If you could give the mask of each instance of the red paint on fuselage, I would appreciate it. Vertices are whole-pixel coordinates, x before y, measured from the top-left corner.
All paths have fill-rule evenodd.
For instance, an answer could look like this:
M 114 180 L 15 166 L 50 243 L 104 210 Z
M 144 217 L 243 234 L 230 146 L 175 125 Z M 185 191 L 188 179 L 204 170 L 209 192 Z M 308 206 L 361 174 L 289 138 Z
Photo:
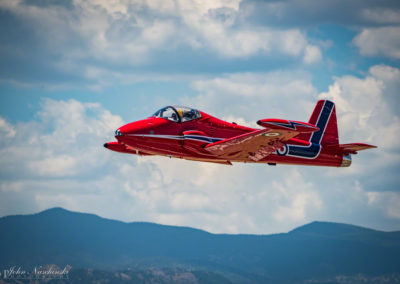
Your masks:
M 183 132 L 188 131 L 200 131 L 212 138 L 226 139 L 250 132 L 255 131 L 256 129 L 243 126 L 221 120 L 201 111 L 201 117 L 197 119 L 185 122 L 177 122 L 159 117 L 152 117 L 127 124 L 119 128 L 121 135 L 116 137 L 119 143 L 147 154 L 168 156 L 178 158 L 193 160 L 215 162 L 224 161 L 212 155 L 200 147 L 194 151 L 194 147 L 185 147 L 185 140 L 183 137 Z M 274 153 L 263 159 L 257 162 L 266 163 L 290 164 L 339 167 L 342 162 L 342 154 L 326 151 L 323 147 L 317 157 L 312 159 L 302 158 L 287 156 L 280 156 Z M 298 139 L 292 138 L 289 144 L 308 146 L 310 142 Z M 254 163 L 252 159 L 238 160 L 231 160 L 231 162 L 245 162 Z
M 125 144 L 142 151 L 156 155 L 164 155 L 182 158 L 191 157 L 193 158 L 219 160 L 205 151 L 203 154 L 195 153 L 184 147 L 183 132 L 193 130 L 201 131 L 209 137 L 225 139 L 245 133 L 254 131 L 254 129 L 230 123 L 211 116 L 201 111 L 201 117 L 197 119 L 181 123 L 158 117 L 152 117 L 127 124 L 119 128 L 123 136 L 115 136 L 119 143 Z
M 185 107 L 166 107 L 159 110 L 151 117 L 124 125 L 117 130 L 115 136 L 118 142 L 111 142 L 104 145 L 108 149 L 119 152 L 143 155 L 160 155 L 199 161 L 229 164 L 233 162 L 265 163 L 274 164 L 287 164 L 342 167 L 351 165 L 350 154 L 355 154 L 361 150 L 376 148 L 376 146 L 360 143 L 339 144 L 335 106 L 333 102 L 326 100 L 319 100 L 316 105 L 308 123 L 283 119 L 261 119 L 257 123 L 265 129 L 255 129 L 224 121 L 197 110 Z

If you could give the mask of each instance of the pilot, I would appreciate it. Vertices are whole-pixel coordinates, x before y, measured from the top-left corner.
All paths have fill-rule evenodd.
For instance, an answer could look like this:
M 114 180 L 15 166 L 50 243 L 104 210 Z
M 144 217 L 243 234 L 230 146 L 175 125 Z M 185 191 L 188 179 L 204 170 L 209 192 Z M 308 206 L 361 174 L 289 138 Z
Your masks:
M 181 121 L 184 122 L 188 120 L 186 114 L 187 114 L 186 112 L 184 113 L 182 109 L 178 109 L 177 111 L 178 111 L 180 118 L 181 116 Z
M 178 119 L 176 115 L 176 113 L 172 113 L 171 116 L 172 120 L 174 121 L 178 121 Z

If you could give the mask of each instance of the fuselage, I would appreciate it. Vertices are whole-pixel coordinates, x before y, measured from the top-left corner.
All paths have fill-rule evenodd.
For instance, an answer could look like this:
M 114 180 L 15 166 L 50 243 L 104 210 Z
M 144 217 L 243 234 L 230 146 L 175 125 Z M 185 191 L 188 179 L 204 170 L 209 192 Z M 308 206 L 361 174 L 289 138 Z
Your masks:
M 117 130 L 115 136 L 118 142 L 113 150 L 110 143 L 106 146 L 112 150 L 134 154 L 147 155 L 158 155 L 191 160 L 220 163 L 243 162 L 250 163 L 289 164 L 323 166 L 330 166 L 337 167 L 350 165 L 349 156 L 322 146 L 314 134 L 297 136 L 286 141 L 282 147 L 266 157 L 258 161 L 247 158 L 233 156 L 228 159 L 218 158 L 206 151 L 202 145 L 223 140 L 258 130 L 256 129 L 221 120 L 201 111 L 191 114 L 191 118 L 186 120 L 181 112 L 173 107 L 172 112 L 168 118 L 156 113 L 151 117 L 124 125 Z

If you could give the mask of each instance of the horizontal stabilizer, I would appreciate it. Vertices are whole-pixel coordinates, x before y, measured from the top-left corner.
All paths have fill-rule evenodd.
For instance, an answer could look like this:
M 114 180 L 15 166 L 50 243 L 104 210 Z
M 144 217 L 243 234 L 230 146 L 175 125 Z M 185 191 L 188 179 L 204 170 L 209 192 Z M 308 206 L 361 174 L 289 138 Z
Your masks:
M 319 128 L 314 125 L 307 123 L 298 121 L 294 121 L 282 119 L 276 119 L 270 118 L 268 119 L 264 119 L 257 121 L 257 124 L 261 126 L 266 128 L 273 129 L 288 130 L 288 131 L 292 130 L 301 133 L 310 133 L 315 132 L 319 130 Z
M 356 154 L 357 152 L 358 151 L 370 149 L 375 148 L 377 148 L 377 146 L 361 143 L 349 143 L 347 144 L 340 144 L 330 145 L 324 146 L 327 148 L 326 149 L 334 151 L 341 151 L 345 154 Z

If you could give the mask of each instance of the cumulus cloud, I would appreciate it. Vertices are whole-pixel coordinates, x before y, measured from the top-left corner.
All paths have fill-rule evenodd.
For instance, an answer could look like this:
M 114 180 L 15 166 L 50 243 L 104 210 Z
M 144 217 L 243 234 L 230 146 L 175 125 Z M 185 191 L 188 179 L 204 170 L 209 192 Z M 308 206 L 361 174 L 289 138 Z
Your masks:
M 397 173 L 400 167 L 400 157 L 398 153 L 400 146 L 398 142 L 398 134 L 400 130 L 398 87 L 400 78 L 400 69 L 384 65 L 371 66 L 366 77 L 344 76 L 335 78 L 335 82 L 329 88 L 328 92 L 319 94 L 320 98 L 327 98 L 336 101 L 340 143 L 362 142 L 379 146 L 372 151 L 360 152 L 354 159 L 353 165 L 346 171 L 341 174 L 332 170 L 327 171 L 328 175 L 353 177 L 359 176 L 358 181 L 363 193 L 357 196 L 364 196 L 364 200 L 370 200 L 369 207 L 379 210 L 389 218 L 393 218 L 391 211 L 382 209 L 388 206 L 386 198 L 376 198 L 374 202 L 371 201 L 372 196 L 399 196 L 398 185 L 400 181 Z M 357 162 L 361 157 L 365 157 L 363 162 Z M 381 192 L 376 194 L 371 192 Z
M 281 222 L 286 222 L 296 220 L 302 221 L 306 219 L 308 211 L 317 210 L 321 209 L 322 205 L 322 201 L 312 182 L 305 181 L 297 170 L 291 170 L 288 174 L 288 178 L 278 182 L 274 182 L 272 186 L 277 189 L 280 194 L 277 194 L 278 200 L 276 200 L 277 208 L 274 215 L 277 220 Z
M 326 1 L 319 3 L 307 0 L 290 0 L 288 1 L 246 1 L 241 3 L 242 16 L 245 20 L 258 25 L 274 27 L 302 27 L 306 30 L 312 27 L 328 24 L 344 26 L 348 28 L 360 30 L 360 32 L 353 40 L 354 44 L 360 49 L 360 53 L 365 56 L 382 56 L 397 59 L 399 58 L 399 37 L 400 9 L 397 1 Z M 304 62 L 308 65 L 310 58 L 320 59 L 320 50 L 311 46 L 307 46 L 304 55 Z
M 228 69 L 243 70 L 243 65 L 252 70 L 259 69 L 263 61 L 276 61 L 282 64 L 309 65 L 324 61 L 323 51 L 327 48 L 324 43 L 326 32 L 324 26 L 319 33 L 314 33 L 310 27 L 320 27 L 327 23 L 361 31 L 353 40 L 363 56 L 382 56 L 399 59 L 398 27 L 399 9 L 396 1 L 377 2 L 373 1 L 326 1 L 322 4 L 307 0 L 295 0 L 278 2 L 252 1 L 167 1 L 126 1 L 70 0 L 50 4 L 34 1 L 0 1 L 0 8 L 5 14 L 0 21 L 4 40 L 0 56 L 8 68 L 2 72 L 0 81 L 20 85 L 31 86 L 38 82 L 50 89 L 67 88 L 78 85 L 96 90 L 118 83 L 136 82 L 145 76 L 149 80 L 160 75 L 160 70 L 169 70 L 169 74 L 203 73 L 211 69 L 215 72 L 224 72 Z M 40 69 L 42 72 L 27 72 L 32 69 Z M 32 68 L 20 68 L 28 65 Z M 15 33 L 23 36 L 14 37 Z
M 1 137 L 5 138 L 5 139 L 14 137 L 16 133 L 14 127 L 9 124 L 3 117 L 0 117 L 0 132 Z
M 320 49 L 316 46 L 312 45 L 307 45 L 305 51 L 304 57 L 303 59 L 305 63 L 309 64 L 314 63 L 319 61 L 322 57 Z
M 395 219 L 400 219 L 400 213 L 398 209 L 400 206 L 400 195 L 396 193 L 392 192 L 368 192 L 367 195 L 368 199 L 368 203 L 372 206 L 376 206 L 378 207 L 386 213 L 388 217 Z
M 112 114 L 97 104 L 82 103 L 75 100 L 63 101 L 57 101 L 45 98 L 42 103 L 42 108 L 38 114 L 38 121 L 17 124 L 16 126 L 8 126 L 8 133 L 1 132 L 6 142 L 0 151 L 1 155 L 0 163 L 3 169 L 3 173 L 14 174 L 15 169 L 19 168 L 24 171 L 28 176 L 48 178 L 63 176 L 80 176 L 91 172 L 98 166 L 105 163 L 105 159 L 95 154 L 106 138 L 112 131 L 122 124 L 121 118 Z M 13 139 L 8 139 L 11 132 Z
M 370 143 L 375 143 L 387 151 L 399 148 L 398 138 L 398 134 L 400 130 L 400 122 L 398 110 L 393 111 L 390 105 L 393 99 L 398 102 L 398 95 L 394 92 L 400 79 L 400 70 L 386 65 L 377 65 L 369 68 L 369 74 L 364 78 L 359 78 L 352 76 L 345 76 L 335 79 L 334 84 L 329 87 L 329 91 L 320 94 L 319 98 L 327 98 L 336 101 L 339 127 L 340 134 L 348 141 L 358 139 Z
M 362 9 L 361 13 L 363 17 L 364 18 L 369 21 L 374 23 L 381 24 L 399 24 L 400 22 L 400 9 L 388 8 L 378 7 L 374 7 L 376 8 L 366 8 Z
M 399 6 L 397 1 L 383 1 L 377 2 L 372 0 L 362 1 L 348 1 L 342 0 L 338 1 L 330 0 L 322 2 L 318 2 L 307 0 L 272 1 L 255 1 L 245 1 L 241 3 L 241 9 L 243 9 L 243 16 L 250 21 L 271 25 L 309 27 L 314 25 L 330 23 L 344 25 L 348 26 L 375 25 L 390 23 L 398 23 Z
M 235 118 L 242 121 L 253 122 L 265 117 L 267 115 L 273 117 L 283 117 L 290 114 L 291 119 L 302 120 L 307 120 L 313 108 L 314 102 L 311 100 L 317 96 L 317 91 L 311 82 L 311 78 L 309 74 L 301 71 L 296 72 L 278 71 L 266 73 L 243 73 L 229 74 L 211 79 L 197 80 L 193 83 L 193 88 L 195 88 L 199 94 L 194 97 L 187 97 L 182 99 L 182 103 L 199 107 L 205 111 L 220 117 Z
M 171 64 L 179 69 L 175 73 L 185 73 L 187 62 L 193 66 L 190 70 L 205 65 L 204 59 L 224 61 L 235 59 L 247 60 L 251 58 L 278 58 L 300 62 L 304 60 L 306 64 L 318 62 L 322 56 L 320 48 L 316 45 L 312 45 L 305 32 L 295 27 L 283 28 L 252 24 L 243 18 L 240 1 L 166 1 L 113 1 L 112 5 L 107 1 L 77 1 L 61 5 L 38 5 L 34 2 L 17 1 L 13 2 L 0 2 L 0 7 L 6 14 L 15 17 L 18 29 L 31 32 L 29 37 L 24 38 L 32 44 L 21 44 L 18 39 L 10 38 L 4 48 L 8 53 L 24 60 L 25 64 L 35 64 L 41 62 L 40 68 L 53 77 L 52 71 L 62 72 L 64 78 L 68 75 L 70 80 L 105 81 L 103 85 L 95 84 L 93 88 L 101 89 L 108 82 L 123 82 L 125 77 L 120 74 L 129 74 L 133 76 L 143 76 L 143 69 L 157 73 L 157 67 L 170 68 Z M 14 80 L 18 81 L 21 71 L 16 69 L 13 76 L 8 75 L 8 81 Z M 15 46 L 19 47 L 19 53 L 15 55 Z M 106 79 L 104 73 L 112 74 Z M 33 47 L 37 52 L 29 52 Z M 33 81 L 32 74 L 28 76 Z M 6 23 L 8 18 L 3 19 Z M 24 49 L 29 46 L 30 50 Z
M 388 27 L 367 28 L 363 29 L 360 34 L 355 37 L 353 41 L 355 45 L 359 48 L 362 55 L 369 56 L 382 56 L 396 59 L 400 58 L 400 26 L 386 26 Z

